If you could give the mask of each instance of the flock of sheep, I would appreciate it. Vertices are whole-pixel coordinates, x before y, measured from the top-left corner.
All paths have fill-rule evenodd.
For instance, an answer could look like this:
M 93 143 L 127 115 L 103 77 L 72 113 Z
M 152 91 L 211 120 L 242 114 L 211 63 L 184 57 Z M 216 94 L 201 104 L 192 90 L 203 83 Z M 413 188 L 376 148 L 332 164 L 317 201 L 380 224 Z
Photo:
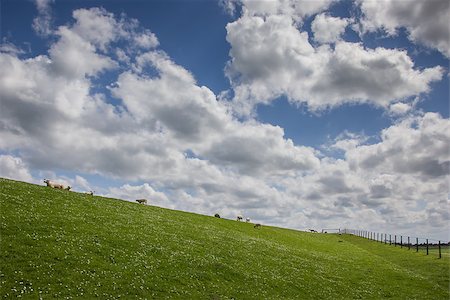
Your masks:
M 241 222 L 239 221 L 243 221 L 243 219 L 244 219 L 242 215 L 238 215 L 236 219 L 236 221 Z M 255 225 L 254 223 L 254 228 L 261 228 L 262 225 L 258 223 L 256 223 Z M 217 212 L 214 216 L 217 218 L 221 218 L 219 214 Z M 248 217 L 244 220 L 248 223 L 251 221 Z
M 45 182 L 47 186 L 52 188 L 70 191 L 71 187 L 71 186 L 55 182 L 48 179 L 44 179 L 44 184 Z M 148 199 L 137 199 L 136 201 L 137 203 L 146 205 L 148 201 L 146 200 Z M 236 220 L 239 222 L 244 220 L 244 219 L 242 215 L 238 215 Z M 257 223 L 255 225 L 254 223 L 254 228 L 261 228 L 262 224 Z M 94 191 L 90 191 L 85 193 L 92 196 L 94 195 Z M 247 217 L 245 220 L 248 224 L 251 221 L 250 218 Z M 221 218 L 219 214 L 216 213 L 214 216 L 217 218 Z
M 63 184 L 52 181 L 48 179 L 44 179 L 44 184 L 45 182 L 47 186 L 52 188 L 64 190 L 70 191 L 70 190 L 72 187 L 68 185 Z M 90 192 L 86 192 L 86 194 L 93 196 L 94 192 L 95 191 L 88 191 Z

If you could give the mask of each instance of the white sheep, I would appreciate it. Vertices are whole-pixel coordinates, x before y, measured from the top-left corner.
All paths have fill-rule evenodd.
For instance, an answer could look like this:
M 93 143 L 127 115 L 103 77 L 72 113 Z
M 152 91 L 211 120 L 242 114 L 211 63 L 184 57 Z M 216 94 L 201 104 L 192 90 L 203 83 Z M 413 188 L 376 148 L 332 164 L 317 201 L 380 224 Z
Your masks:
M 242 221 L 243 219 L 244 218 L 240 215 L 237 216 L 237 221 Z
M 94 195 L 94 191 L 88 191 L 90 192 L 85 192 L 85 194 L 92 196 Z
M 247 217 L 246 220 L 247 224 L 248 223 L 251 221 L 250 218 Z
M 53 188 L 67 190 L 69 191 L 71 188 L 71 186 L 66 185 L 54 182 L 47 179 L 46 180 L 45 178 L 44 183 L 46 183 L 48 187 L 52 187 Z

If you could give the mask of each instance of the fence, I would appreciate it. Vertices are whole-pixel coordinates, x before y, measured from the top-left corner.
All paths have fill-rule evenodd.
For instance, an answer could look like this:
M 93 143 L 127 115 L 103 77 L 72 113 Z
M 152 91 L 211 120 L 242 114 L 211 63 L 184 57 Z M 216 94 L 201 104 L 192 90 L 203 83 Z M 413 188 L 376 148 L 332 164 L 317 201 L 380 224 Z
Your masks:
M 388 244 L 395 247 L 406 248 L 417 252 L 421 251 L 426 252 L 426 256 L 427 255 L 435 253 L 439 258 L 443 258 L 442 257 L 443 250 L 448 256 L 450 248 L 450 242 L 445 242 L 443 243 L 439 240 L 399 235 L 388 234 L 362 230 L 348 229 L 342 229 L 339 233 L 351 234 L 381 243 Z

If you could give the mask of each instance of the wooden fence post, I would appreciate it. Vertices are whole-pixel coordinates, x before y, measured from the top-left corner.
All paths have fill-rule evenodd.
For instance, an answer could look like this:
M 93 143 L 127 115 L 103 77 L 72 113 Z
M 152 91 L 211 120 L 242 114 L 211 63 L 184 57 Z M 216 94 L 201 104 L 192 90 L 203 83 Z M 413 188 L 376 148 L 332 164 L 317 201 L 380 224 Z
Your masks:
M 439 253 L 439 257 L 441 260 L 441 245 L 440 241 L 438 241 Z
M 396 235 L 394 235 L 394 246 L 396 247 L 397 242 L 396 237 Z
M 418 238 L 416 236 L 416 252 L 420 251 L 419 250 L 418 242 Z
M 408 235 L 408 250 L 410 250 L 410 246 L 411 246 L 410 242 L 410 238 Z
M 429 250 L 428 239 L 426 239 L 426 255 L 429 255 Z
M 400 237 L 400 243 L 401 249 L 403 245 L 402 244 L 402 234 Z
M 392 245 L 391 236 L 391 234 L 389 234 L 389 245 Z

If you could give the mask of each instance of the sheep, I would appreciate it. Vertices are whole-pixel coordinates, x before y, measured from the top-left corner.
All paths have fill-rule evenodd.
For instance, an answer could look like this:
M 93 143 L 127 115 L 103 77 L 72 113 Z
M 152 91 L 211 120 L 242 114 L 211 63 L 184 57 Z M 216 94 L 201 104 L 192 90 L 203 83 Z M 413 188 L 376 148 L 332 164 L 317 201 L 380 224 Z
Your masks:
M 313 233 L 317 233 L 317 231 L 313 229 L 309 229 L 309 231 Z
M 219 218 L 221 218 L 219 214 L 217 212 L 214 216 L 214 217 Z
M 254 226 L 254 228 L 261 228 L 262 225 L 258 223 L 257 222 Z
M 42 182 L 47 183 L 45 184 L 49 187 L 56 188 L 60 188 L 61 186 L 60 184 L 53 182 L 47 179 L 43 179 L 45 180 Z
M 90 192 L 85 192 L 85 194 L 92 196 L 94 195 L 94 191 L 88 191 Z
M 244 218 L 240 215 L 237 216 L 237 221 L 242 221 L 243 219 Z
M 52 187 L 53 188 L 67 190 L 69 191 L 71 188 L 71 186 L 66 186 L 66 185 L 54 182 L 47 179 L 45 179 L 44 182 L 48 187 Z
M 138 199 L 135 201 L 141 204 L 145 204 L 143 205 L 147 204 L 147 200 L 145 199 Z
M 247 224 L 248 223 L 251 221 L 250 218 L 247 217 L 246 220 Z

